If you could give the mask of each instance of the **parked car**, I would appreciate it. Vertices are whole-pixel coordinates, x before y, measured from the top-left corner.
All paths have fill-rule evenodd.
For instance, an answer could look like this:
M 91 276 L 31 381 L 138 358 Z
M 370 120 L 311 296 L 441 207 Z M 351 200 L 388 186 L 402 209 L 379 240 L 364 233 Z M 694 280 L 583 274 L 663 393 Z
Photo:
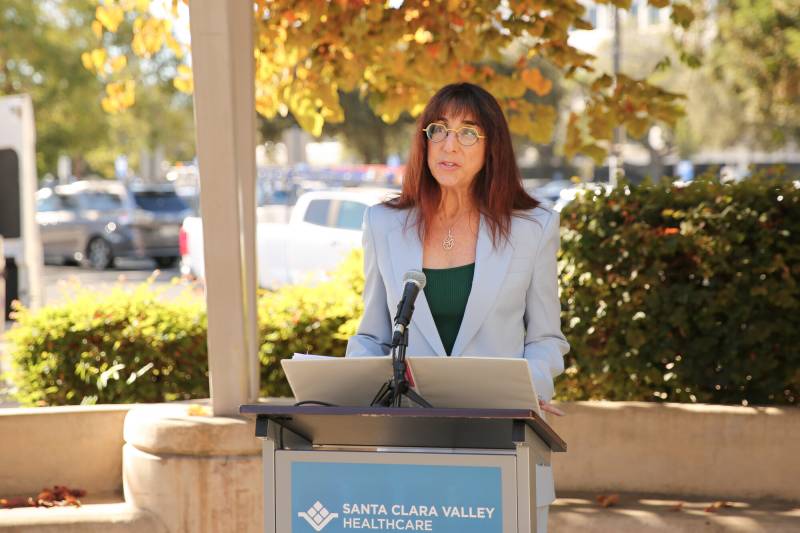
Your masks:
M 560 197 L 560 193 L 564 190 L 572 187 L 575 185 L 572 181 L 563 179 L 556 179 L 548 182 L 541 186 L 536 188 L 530 192 L 534 197 L 543 202 L 549 207 L 551 207 L 557 203 Z
M 152 258 L 162 269 L 174 266 L 179 258 L 179 233 L 181 222 L 189 213 L 188 208 L 170 185 L 148 184 L 127 185 L 120 182 L 95 180 L 78 182 L 40 189 L 37 193 L 37 221 L 40 229 L 45 261 L 80 262 L 96 269 L 110 268 L 117 257 Z
M 256 228 L 257 252 L 257 274 L 259 286 L 266 288 L 273 288 L 286 284 L 313 282 L 322 279 L 352 250 L 361 246 L 363 216 L 367 207 L 378 203 L 393 192 L 389 189 L 365 188 L 314 191 L 301 195 L 292 210 L 288 224 L 258 223 Z M 181 230 L 182 254 L 182 273 L 204 278 L 204 247 L 202 233 L 202 220 L 198 217 L 186 217 Z
M 577 196 L 588 193 L 592 193 L 599 196 L 607 196 L 613 188 L 608 182 L 582 182 L 561 190 L 558 197 L 553 206 L 553 209 L 558 212 L 562 211 L 564 207 L 574 200 Z

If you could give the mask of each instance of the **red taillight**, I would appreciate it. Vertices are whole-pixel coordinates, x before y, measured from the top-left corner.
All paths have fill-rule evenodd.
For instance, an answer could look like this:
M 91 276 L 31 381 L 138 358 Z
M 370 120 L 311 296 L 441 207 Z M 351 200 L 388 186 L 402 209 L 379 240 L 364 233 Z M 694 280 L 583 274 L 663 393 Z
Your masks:
M 183 227 L 181 227 L 179 231 L 179 247 L 180 255 L 183 256 L 189 255 L 187 235 Z

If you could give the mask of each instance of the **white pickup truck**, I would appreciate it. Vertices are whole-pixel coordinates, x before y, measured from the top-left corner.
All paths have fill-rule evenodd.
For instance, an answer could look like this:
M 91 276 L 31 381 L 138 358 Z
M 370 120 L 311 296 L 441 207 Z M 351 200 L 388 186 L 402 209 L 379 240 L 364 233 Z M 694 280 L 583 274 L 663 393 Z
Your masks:
M 361 247 L 363 213 L 367 207 L 378 203 L 391 195 L 393 191 L 389 189 L 365 188 L 315 191 L 303 194 L 292 209 L 288 224 L 258 222 L 256 231 L 257 251 L 257 274 L 259 287 L 274 288 L 283 285 L 318 281 L 337 266 L 351 250 Z M 204 251 L 202 231 L 202 219 L 198 217 L 187 217 L 184 221 L 181 230 L 182 273 L 204 279 Z

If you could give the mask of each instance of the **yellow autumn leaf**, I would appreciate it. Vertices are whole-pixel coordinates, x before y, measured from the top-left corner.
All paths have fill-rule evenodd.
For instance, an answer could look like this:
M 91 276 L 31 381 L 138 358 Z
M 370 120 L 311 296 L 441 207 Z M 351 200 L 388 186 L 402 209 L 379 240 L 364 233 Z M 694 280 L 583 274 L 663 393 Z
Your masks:
M 535 104 L 533 107 L 533 121 L 535 125 L 534 129 L 529 137 L 535 142 L 542 144 L 550 143 L 552 140 L 558 115 L 556 108 L 552 106 Z
M 132 80 L 128 80 L 124 82 L 124 87 L 123 91 L 120 96 L 121 104 L 124 108 L 129 108 L 135 104 L 135 82 Z
M 116 102 L 116 100 L 109 97 L 104 97 L 101 101 L 101 106 L 103 110 L 107 113 L 111 114 L 115 114 L 119 108 Z
M 579 147 L 579 151 L 584 154 L 590 157 L 594 161 L 596 165 L 602 165 L 605 160 L 607 155 L 607 151 L 599 146 L 595 144 L 590 144 Z
M 132 48 L 135 54 L 141 57 L 149 57 L 156 53 L 164 44 L 168 27 L 168 23 L 154 18 L 150 18 L 145 21 L 141 19 L 137 19 L 134 29 L 134 35 L 132 43 Z
M 122 8 L 116 5 L 101 5 L 96 8 L 95 16 L 98 21 L 109 31 L 113 33 L 116 32 L 124 17 L 124 13 Z
M 172 81 L 175 88 L 184 93 L 189 94 L 193 94 L 193 75 L 191 67 L 185 64 L 178 67 L 178 76 Z
M 113 82 L 106 85 L 106 95 L 101 102 L 103 109 L 107 112 L 112 114 L 122 112 L 135 104 L 135 82 L 132 80 L 125 81 Z
M 83 52 L 81 55 L 81 60 L 83 65 L 85 69 L 92 71 L 93 69 L 93 63 L 91 54 L 88 52 Z
M 426 105 L 426 103 L 418 103 L 411 107 L 410 112 L 411 116 L 415 117 L 420 115 L 424 109 Z
M 527 87 L 539 96 L 544 96 L 550 93 L 552 89 L 552 82 L 544 77 L 542 75 L 538 68 L 526 69 L 521 74 L 521 78 Z
M 103 30 L 103 25 L 97 20 L 93 20 L 91 25 L 93 33 L 98 39 L 102 38 Z
M 173 79 L 173 84 L 176 89 L 186 94 L 193 94 L 193 79 L 177 78 Z
M 115 98 L 119 96 L 124 90 L 124 82 L 112 82 L 106 85 L 106 92 L 109 97 Z
M 180 43 L 175 39 L 171 33 L 167 33 L 166 37 L 166 41 L 167 45 L 173 52 L 176 58 L 181 59 L 184 55 L 184 50 Z
M 433 34 L 429 31 L 421 27 L 417 29 L 414 35 L 414 39 L 417 43 L 422 44 L 428 43 L 433 41 Z
M 613 135 L 614 125 L 609 115 L 605 114 L 598 114 L 590 116 L 589 131 L 595 139 L 611 140 Z
M 106 61 L 107 55 L 105 49 L 99 48 L 91 51 L 91 58 L 92 66 L 94 70 L 99 72 L 104 66 Z
M 512 132 L 523 135 L 527 135 L 529 128 L 531 124 L 529 117 L 518 113 L 515 113 L 508 116 L 508 120 L 509 128 Z
M 307 111 L 303 113 L 293 113 L 298 123 L 302 128 L 316 137 L 320 136 L 322 132 L 322 128 L 324 124 L 324 120 L 321 115 L 312 111 Z
M 648 131 L 650 124 L 648 119 L 635 117 L 628 120 L 626 124 L 626 131 L 628 135 L 634 139 L 638 139 L 644 136 L 644 134 Z
M 212 416 L 213 413 L 209 407 L 198 404 L 190 404 L 187 408 L 187 416 Z
M 110 66 L 113 73 L 117 73 L 124 69 L 127 65 L 127 58 L 125 55 L 121 55 L 115 57 L 110 60 Z
M 272 95 L 262 94 L 257 94 L 256 99 L 256 109 L 257 113 L 267 118 L 273 118 L 275 115 L 277 110 L 275 105 L 275 101 Z

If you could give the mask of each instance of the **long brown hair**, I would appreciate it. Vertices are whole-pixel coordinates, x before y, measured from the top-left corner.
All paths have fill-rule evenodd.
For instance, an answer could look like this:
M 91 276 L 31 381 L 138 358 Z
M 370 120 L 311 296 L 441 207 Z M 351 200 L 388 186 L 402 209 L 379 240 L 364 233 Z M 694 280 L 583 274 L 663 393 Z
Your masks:
M 388 206 L 399 209 L 418 208 L 415 222 L 420 238 L 424 241 L 425 232 L 434 218 L 441 202 L 441 189 L 427 165 L 428 141 L 423 129 L 432 122 L 449 113 L 456 116 L 472 115 L 485 136 L 486 148 L 484 166 L 475 177 L 471 189 L 472 198 L 479 211 L 486 218 L 495 248 L 499 241 L 507 239 L 510 231 L 511 219 L 515 211 L 528 210 L 537 207 L 540 203 L 524 190 L 515 157 L 507 121 L 496 99 L 488 92 L 479 86 L 468 83 L 459 83 L 443 86 L 430 100 L 417 121 L 400 195 L 386 202 Z

